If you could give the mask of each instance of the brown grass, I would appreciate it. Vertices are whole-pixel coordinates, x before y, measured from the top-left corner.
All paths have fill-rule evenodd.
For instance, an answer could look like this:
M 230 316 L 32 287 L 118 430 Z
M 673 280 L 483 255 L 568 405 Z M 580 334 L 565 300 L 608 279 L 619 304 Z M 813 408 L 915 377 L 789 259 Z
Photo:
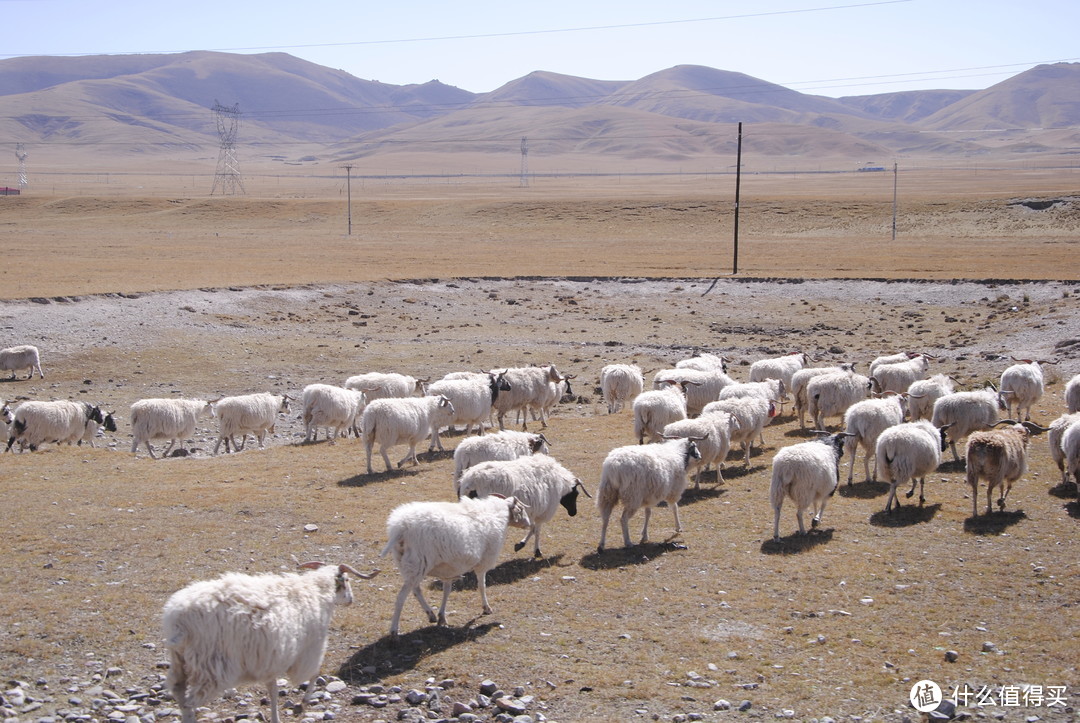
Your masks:
M 1062 490 L 1042 438 L 1032 444 L 1031 469 L 1013 491 L 1007 513 L 972 520 L 961 468 L 948 463 L 927 482 L 928 507 L 883 516 L 885 488 L 862 481 L 831 499 L 821 532 L 798 539 L 791 507 L 784 507 L 781 544 L 772 543 L 767 481 L 774 451 L 805 439 L 790 416 L 779 418 L 746 472 L 733 455 L 721 484 L 688 491 L 681 506 L 685 533 L 670 545 L 671 511 L 655 510 L 651 544 L 595 554 L 600 521 L 589 503 L 574 520 L 560 514 L 545 532 L 542 561 L 509 551 L 490 577 L 491 617 L 481 617 L 474 581 L 452 594 L 449 630 L 430 628 L 411 599 L 402 618 L 403 643 L 395 650 L 385 640 L 399 577 L 380 552 L 388 510 L 410 499 L 448 499 L 452 465 L 448 453 L 398 472 L 366 476 L 361 443 L 297 445 L 293 418 L 269 449 L 213 458 L 133 460 L 123 418 L 116 449 L 58 448 L 0 458 L 8 558 L 0 573 L 0 672 L 6 679 L 79 678 L 111 665 L 126 669 L 119 686 L 155 678 L 163 652 L 156 619 L 166 596 L 186 583 L 230 570 L 269 571 L 288 568 L 291 555 L 383 567 L 380 578 L 354 586 L 358 603 L 337 613 L 323 669 L 358 685 L 376 681 L 419 688 L 427 678 L 454 677 L 471 691 L 484 678 L 529 688 L 550 720 L 591 720 L 712 711 L 713 700 L 751 700 L 764 717 L 791 708 L 799 719 L 855 715 L 878 720 L 904 708 L 911 683 L 924 678 L 951 685 L 1067 685 L 1076 706 L 1079 566 L 1072 545 L 1080 512 L 1073 491 Z M 803 347 L 830 362 L 919 346 L 945 354 L 936 366 L 971 382 L 997 376 L 1016 343 L 1046 348 L 1077 334 L 1078 309 L 1072 285 L 1046 299 L 1032 287 L 989 284 L 973 299 L 886 304 L 896 286 L 876 285 L 884 301 L 858 306 L 799 284 L 725 282 L 702 297 L 726 252 L 704 270 L 697 254 L 701 240 L 726 237 L 731 210 L 700 196 L 615 199 L 602 197 L 388 199 L 365 202 L 351 240 L 341 234 L 340 202 L 278 199 L 36 198 L 0 203 L 4 296 L 11 298 L 157 289 L 346 282 L 303 304 L 281 297 L 224 312 L 225 292 L 199 294 L 190 313 L 164 308 L 156 319 L 117 313 L 101 320 L 104 350 L 57 336 L 45 381 L 0 384 L 0 397 L 99 399 L 121 413 L 136 398 L 180 393 L 192 397 L 301 386 L 369 369 L 394 369 L 433 377 L 454 369 L 553 361 L 579 376 L 576 404 L 563 404 L 547 431 L 555 456 L 595 490 L 604 453 L 631 440 L 629 413 L 606 416 L 592 387 L 602 363 L 631 360 L 653 370 L 704 346 L 734 357 L 737 379 L 755 358 Z M 969 198 L 921 201 L 913 235 L 894 245 L 884 241 L 888 204 L 826 194 L 814 201 L 784 196 L 746 208 L 746 276 L 1075 279 L 1075 215 L 1019 215 L 998 196 L 972 187 Z M 479 276 L 676 276 L 657 286 L 605 282 L 483 281 Z M 1035 415 L 1045 424 L 1061 413 L 1063 379 L 1077 372 L 1073 358 L 1059 371 Z M 0 306 L 11 336 L 33 321 L 36 305 Z M 370 282 L 387 278 L 474 277 L 457 285 Z M 1062 709 L 994 709 L 1012 721 L 1031 714 L 1065 720 Z M 708 688 L 688 687 L 690 671 L 714 683 Z M 373 719 L 375 712 L 349 709 L 348 720 Z M 988 242 L 981 232 L 992 225 L 1001 241 Z M 944 662 L 947 648 L 961 653 L 957 664 Z M 984 640 L 1001 653 L 981 653 Z

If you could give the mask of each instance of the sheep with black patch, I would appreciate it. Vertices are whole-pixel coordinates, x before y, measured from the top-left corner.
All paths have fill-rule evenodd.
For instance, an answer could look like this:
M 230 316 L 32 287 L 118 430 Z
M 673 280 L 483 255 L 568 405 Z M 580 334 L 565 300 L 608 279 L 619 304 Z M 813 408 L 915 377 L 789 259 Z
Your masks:
M 378 444 L 388 472 L 394 469 L 387 454 L 387 448 L 403 444 L 409 445 L 409 452 L 396 466 L 401 467 L 409 459 L 416 466 L 420 465 L 416 455 L 416 446 L 426 438 L 430 438 L 429 452 L 436 448 L 443 449 L 438 431 L 453 420 L 455 412 L 453 405 L 446 396 L 437 396 L 376 399 L 368 404 L 363 413 L 361 423 L 365 445 L 368 474 L 373 474 L 371 459 L 374 445 Z
M 625 364 L 608 364 L 602 368 L 599 379 L 600 388 L 609 414 L 618 413 L 623 407 L 624 403 L 642 393 L 644 386 L 644 379 L 641 369 L 637 365 Z
M 164 605 L 161 624 L 171 660 L 166 685 L 181 708 L 182 723 L 195 723 L 197 707 L 205 705 L 224 691 L 240 685 L 260 683 L 267 685 L 272 723 L 279 723 L 277 678 L 284 677 L 300 687 L 307 682 L 303 703 L 308 703 L 314 688 L 310 681 L 318 674 L 326 649 L 329 626 L 335 606 L 352 604 L 353 596 L 348 575 L 371 580 L 379 571 L 363 574 L 346 565 L 325 566 L 320 561 L 300 565 L 315 571 L 307 574 L 227 574 L 217 579 L 193 583 L 173 594 Z
M 806 534 L 803 514 L 808 509 L 813 509 L 812 527 L 816 528 L 819 524 L 829 498 L 835 491 L 839 483 L 839 462 L 842 457 L 846 432 L 839 432 L 820 439 L 788 446 L 778 451 L 773 459 L 770 492 L 770 502 L 774 512 L 773 538 L 778 541 L 781 510 L 785 497 L 794 501 L 800 534 Z
M 736 382 L 723 371 L 718 369 L 707 371 L 677 368 L 662 370 L 654 374 L 653 388 L 658 390 L 669 384 L 674 383 L 683 385 L 686 391 L 686 415 L 692 417 L 699 415 L 707 404 L 720 398 L 721 390 Z
M 541 453 L 520 457 L 513 460 L 484 462 L 469 468 L 462 476 L 459 482 L 460 496 L 479 497 L 496 494 L 519 499 L 527 508 L 531 524 L 525 537 L 513 546 L 515 551 L 520 551 L 531 537 L 534 541 L 534 558 L 541 558 L 540 541 L 541 527 L 554 518 L 560 506 L 566 509 L 569 516 L 576 516 L 579 490 L 591 497 L 579 479 L 553 458 Z
M 683 438 L 692 438 L 697 442 L 700 458 L 696 463 L 695 488 L 699 488 L 703 473 L 711 464 L 716 466 L 718 483 L 723 483 L 722 466 L 730 450 L 732 434 L 739 430 L 739 423 L 733 414 L 727 412 L 702 413 L 698 418 L 679 420 L 666 426 L 663 431 L 664 439 Z
M 12 347 L 0 349 L 0 371 L 11 371 L 11 379 L 15 379 L 18 371 L 24 369 L 28 369 L 27 379 L 32 379 L 35 368 L 42 380 L 44 376 L 40 362 L 40 354 L 38 348 L 32 345 L 19 345 Z
M 34 452 L 42 443 L 81 443 L 88 434 L 96 435 L 100 426 L 105 424 L 105 417 L 100 407 L 89 403 L 64 400 L 51 401 L 29 401 L 21 403 L 11 413 L 11 421 L 8 427 L 8 439 L 5 451 L 10 450 L 17 440 L 21 451 L 27 448 Z
M 603 463 L 597 499 L 602 525 L 598 551 L 604 550 L 609 519 L 614 507 L 621 502 L 623 509 L 621 520 L 624 547 L 630 547 L 629 520 L 641 508 L 645 508 L 641 544 L 648 542 L 648 528 L 652 507 L 664 501 L 673 511 L 676 535 L 682 531 L 678 508 L 678 503 L 688 483 L 687 473 L 701 457 L 695 440 L 680 438 L 647 445 L 631 445 L 610 450 Z
M 875 450 L 877 463 L 883 471 L 883 479 L 890 484 L 890 490 L 884 512 L 891 512 L 894 501 L 900 507 L 896 494 L 898 487 L 910 480 L 912 484 L 911 490 L 906 493 L 907 499 L 913 496 L 916 482 L 920 487 L 919 506 L 925 503 L 924 489 L 925 477 L 936 470 L 941 462 L 941 455 L 947 447 L 947 427 L 939 429 L 926 420 L 903 423 L 884 429 L 877 439 Z
M 1049 362 L 1026 359 L 1021 360 L 1012 357 L 1017 363 L 1006 368 L 1000 376 L 999 390 L 1005 400 L 1009 415 L 1019 420 L 1023 411 L 1023 421 L 1031 421 L 1031 408 L 1042 396 L 1045 390 L 1044 377 L 1041 365 Z
M 500 429 L 505 429 L 505 417 L 508 412 L 520 412 L 525 416 L 530 409 L 537 410 L 541 413 L 542 427 L 548 426 L 544 405 L 553 395 L 557 394 L 557 385 L 568 377 L 560 373 L 555 364 L 539 367 L 512 367 L 493 371 L 503 374 L 511 389 L 500 394 L 493 404 Z M 523 418 L 522 430 L 527 432 L 527 419 Z
M 475 425 L 477 435 L 484 435 L 484 423 L 490 420 L 494 404 L 501 393 L 509 392 L 511 388 L 504 375 L 490 372 L 480 375 L 471 375 L 467 378 L 438 380 L 427 386 L 427 396 L 443 396 L 450 400 L 455 412 L 454 417 L 450 423 L 451 427 L 463 423 L 467 436 Z

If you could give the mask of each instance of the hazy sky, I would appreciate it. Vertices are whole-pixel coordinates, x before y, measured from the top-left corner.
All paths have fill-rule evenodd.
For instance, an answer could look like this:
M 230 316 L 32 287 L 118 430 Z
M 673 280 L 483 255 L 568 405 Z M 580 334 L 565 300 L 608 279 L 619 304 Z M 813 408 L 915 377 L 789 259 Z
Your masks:
M 836 97 L 928 88 L 982 89 L 1043 62 L 1080 61 L 1080 2 L 1073 0 L 899 0 L 876 2 L 801 0 L 758 1 L 554 0 L 535 2 L 516 0 L 313 0 L 288 2 L 240 0 L 183 0 L 174 3 L 68 0 L 0 0 L 4 27 L 0 59 L 17 56 L 180 52 L 190 50 L 217 50 L 242 53 L 280 51 L 363 78 L 395 84 L 423 83 L 433 79 L 473 92 L 487 92 L 537 69 L 600 80 L 632 80 L 676 65 L 693 64 L 740 72 L 803 92 Z

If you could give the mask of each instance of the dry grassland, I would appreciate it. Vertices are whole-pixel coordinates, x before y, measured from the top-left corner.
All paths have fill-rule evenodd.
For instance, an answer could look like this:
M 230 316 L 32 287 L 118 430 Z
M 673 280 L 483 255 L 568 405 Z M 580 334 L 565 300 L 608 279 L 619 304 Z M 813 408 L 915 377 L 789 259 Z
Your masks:
M 289 391 L 369 370 L 395 370 L 435 378 L 453 370 L 553 362 L 577 376 L 574 401 L 562 404 L 547 431 L 553 454 L 595 491 L 605 452 L 632 441 L 630 413 L 607 416 L 593 386 L 603 363 L 627 361 L 654 371 L 703 347 L 733 358 L 732 376 L 744 380 L 754 359 L 803 348 L 828 364 L 916 347 L 942 356 L 933 366 L 970 384 L 997 377 L 1012 355 L 1062 359 L 1034 416 L 1045 425 L 1062 413 L 1064 380 L 1079 372 L 1080 292 L 1076 284 L 1080 207 L 1075 200 L 1037 212 L 1008 200 L 1063 193 L 1040 180 L 1012 194 L 973 183 L 935 201 L 933 183 L 902 208 L 898 243 L 889 242 L 890 196 L 838 185 L 813 196 L 805 187 L 751 195 L 743 210 L 740 274 L 707 291 L 714 276 L 730 271 L 731 201 L 671 188 L 541 192 L 535 188 L 354 199 L 353 237 L 343 235 L 343 202 L 326 199 L 34 196 L 0 200 L 1 344 L 38 343 L 48 378 L 0 383 L 4 399 L 72 398 L 102 403 L 121 417 L 112 447 L 55 449 L 0 456 L 7 562 L 0 571 L 0 677 L 28 681 L 53 701 L 33 716 L 67 706 L 64 679 L 79 681 L 113 666 L 124 670 L 110 685 L 139 688 L 157 680 L 165 653 L 157 626 L 161 604 L 179 586 L 224 572 L 285 570 L 292 555 L 384 569 L 376 580 L 354 584 L 357 603 L 336 613 L 323 670 L 357 686 L 377 682 L 422 688 L 426 678 L 455 678 L 471 695 L 484 677 L 537 696 L 532 711 L 553 720 L 666 720 L 696 712 L 708 720 L 775 717 L 901 720 L 912 683 L 929 678 L 950 692 L 953 686 L 1068 686 L 1067 706 L 990 707 L 980 713 L 1004 720 L 1073 720 L 1080 697 L 1080 571 L 1074 542 L 1080 513 L 1074 490 L 1062 487 L 1042 437 L 1032 442 L 1030 470 L 1012 491 L 1007 512 L 974 519 L 961 465 L 949 462 L 927 481 L 928 506 L 884 516 L 885 486 L 861 478 L 830 501 L 821 532 L 798 538 L 792 509 L 784 507 L 781 544 L 772 544 L 767 482 L 775 450 L 807 439 L 789 414 L 773 422 L 747 470 L 733 454 L 719 486 L 711 476 L 682 500 L 683 535 L 673 544 L 658 542 L 596 554 L 600 520 L 587 500 L 573 520 L 560 513 L 544 532 L 542 560 L 507 551 L 489 580 L 494 616 L 482 616 L 474 581 L 461 582 L 450 598 L 450 629 L 429 627 L 412 599 L 406 604 L 399 647 L 385 639 L 400 577 L 380 551 L 388 511 L 409 499 L 449 499 L 452 461 L 446 452 L 405 470 L 366 476 L 361 442 L 304 444 L 295 413 L 283 420 L 267 449 L 209 458 L 214 429 L 208 420 L 188 457 L 158 461 L 130 456 L 126 408 L 139 397 Z M 391 718 L 395 714 L 350 706 L 345 695 L 340 720 Z M 652 538 L 661 542 L 673 531 L 670 510 L 653 515 Z M 713 711 L 717 699 L 754 704 L 747 713 Z M 230 701 L 216 701 L 219 716 L 237 714 Z M 919 280 L 1000 280 L 926 284 Z

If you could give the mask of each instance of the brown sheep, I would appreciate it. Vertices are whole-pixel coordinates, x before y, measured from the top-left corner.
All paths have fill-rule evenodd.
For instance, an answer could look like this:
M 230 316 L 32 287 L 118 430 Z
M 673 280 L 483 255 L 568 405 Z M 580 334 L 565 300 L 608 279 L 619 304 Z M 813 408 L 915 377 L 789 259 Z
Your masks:
M 1030 435 L 1048 430 L 1030 422 L 1018 423 L 1013 420 L 1002 420 L 994 426 L 1009 424 L 1008 428 L 975 432 L 969 436 L 966 449 L 966 481 L 972 487 L 973 517 L 978 516 L 978 481 L 984 477 L 988 482 L 986 515 L 992 512 L 992 494 L 995 487 L 1001 487 L 1002 491 L 997 503 L 1000 510 L 1004 510 L 1006 499 L 1013 484 L 1026 472 L 1026 453 Z

